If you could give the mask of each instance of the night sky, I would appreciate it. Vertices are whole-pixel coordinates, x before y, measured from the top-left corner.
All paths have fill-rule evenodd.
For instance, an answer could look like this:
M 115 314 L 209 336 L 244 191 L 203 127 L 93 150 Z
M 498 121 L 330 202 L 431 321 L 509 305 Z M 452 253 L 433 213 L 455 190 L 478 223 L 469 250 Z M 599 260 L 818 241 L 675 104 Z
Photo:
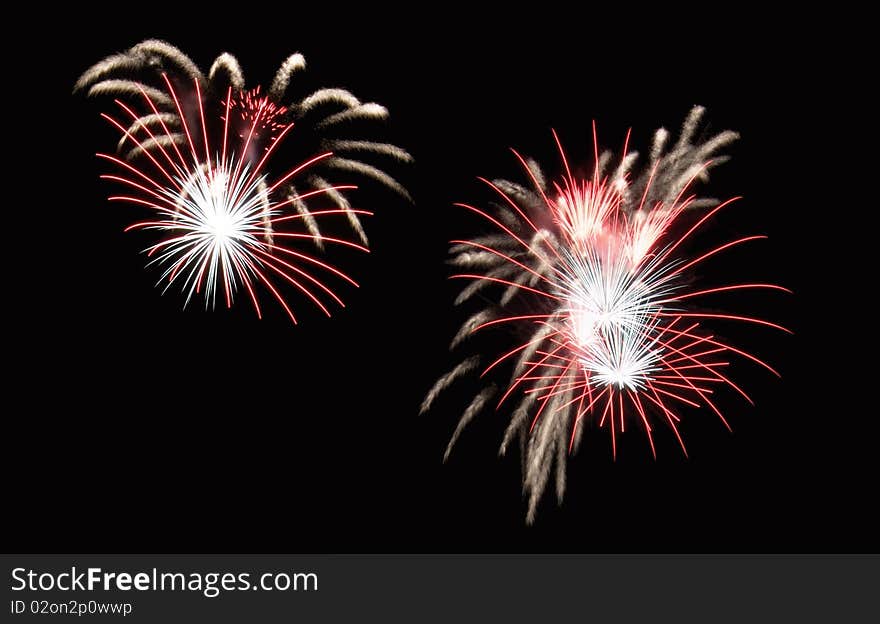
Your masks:
M 547 5 L 534 14 L 481 17 L 464 8 L 420 9 L 391 23 L 387 7 L 352 13 L 334 5 L 304 11 L 295 5 L 262 8 L 240 17 L 205 9 L 147 6 L 137 16 L 122 4 L 104 15 L 93 11 L 56 15 L 16 62 L 18 112 L 6 122 L 21 163 L 6 169 L 6 188 L 16 224 L 6 305 L 16 319 L 7 326 L 6 476 L 10 531 L 21 549 L 68 551 L 432 552 L 437 551 L 717 552 L 860 551 L 876 548 L 876 512 L 869 509 L 877 473 L 870 399 L 825 370 L 842 362 L 840 343 L 853 340 L 852 328 L 837 324 L 846 337 L 831 337 L 813 276 L 832 253 L 816 248 L 815 215 L 824 208 L 808 192 L 822 174 L 804 130 L 827 112 L 828 89 L 816 89 L 810 46 L 780 24 L 752 15 L 654 18 L 604 14 L 585 24 Z M 795 293 L 756 292 L 715 299 L 719 309 L 761 316 L 793 329 L 791 336 L 760 327 L 714 324 L 718 334 L 768 360 L 783 378 L 738 361 L 731 373 L 756 401 L 753 408 L 731 391 L 718 399 L 734 430 L 730 434 L 710 411 L 686 411 L 682 429 L 690 456 L 684 459 L 671 433 L 660 434 L 656 462 L 641 431 L 628 427 L 613 462 L 607 433 L 595 430 L 569 465 L 568 493 L 561 507 L 549 491 L 534 526 L 526 527 L 517 451 L 499 459 L 497 451 L 509 412 L 485 412 L 464 432 L 447 465 L 440 461 L 448 439 L 477 385 L 464 383 L 420 417 L 418 404 L 435 379 L 460 359 L 446 348 L 466 312 L 451 305 L 462 282 L 448 281 L 447 242 L 486 231 L 482 222 L 451 205 L 458 200 L 485 206 L 490 196 L 475 176 L 524 179 L 509 146 L 538 159 L 552 176 L 561 172 L 550 129 L 557 129 L 572 162 L 588 167 L 592 153 L 591 122 L 597 120 L 601 146 L 619 149 L 628 128 L 643 154 L 660 124 L 674 131 L 695 103 L 707 107 L 705 134 L 733 128 L 743 135 L 704 190 L 716 197 L 744 196 L 703 234 L 704 245 L 750 234 L 770 236 L 707 264 L 700 276 L 706 284 L 770 280 Z M 97 116 L 113 102 L 71 96 L 72 84 L 90 64 L 146 38 L 163 38 L 188 53 L 204 71 L 223 50 L 238 56 L 249 85 L 267 84 L 284 58 L 299 50 L 309 64 L 294 93 L 337 85 L 392 111 L 383 137 L 411 151 L 416 164 L 387 167 L 415 196 L 414 206 L 368 182 L 352 195 L 353 204 L 376 212 L 365 224 L 373 249 L 367 256 L 333 250 L 332 261 L 361 282 L 361 289 L 339 288 L 347 307 L 327 319 L 288 288 L 301 322 L 296 328 L 267 296 L 261 321 L 243 297 L 233 310 L 206 311 L 198 301 L 185 310 L 178 291 L 161 294 L 141 252 L 153 237 L 121 231 L 144 213 L 106 200 L 113 187 L 97 178 L 106 168 L 93 154 L 112 150 L 119 135 Z

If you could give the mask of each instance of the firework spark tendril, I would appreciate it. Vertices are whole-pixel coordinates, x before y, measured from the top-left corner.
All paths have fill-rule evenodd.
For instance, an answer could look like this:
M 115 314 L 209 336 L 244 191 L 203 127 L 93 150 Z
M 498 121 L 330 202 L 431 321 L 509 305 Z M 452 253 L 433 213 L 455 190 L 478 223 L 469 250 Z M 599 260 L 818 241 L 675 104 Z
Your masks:
M 694 267 L 728 248 L 763 237 L 753 236 L 736 239 L 690 259 L 681 256 L 682 246 L 716 213 L 732 203 L 697 197 L 689 189 L 725 158 L 714 154 L 737 138 L 735 132 L 723 132 L 703 143 L 692 142 L 704 109 L 696 106 L 687 118 L 677 142 L 667 151 L 668 132 L 657 130 L 647 167 L 633 176 L 637 153 L 627 151 L 628 138 L 616 169 L 607 172 L 611 153 L 600 154 L 594 128 L 595 162 L 591 179 L 576 179 L 554 132 L 564 169 L 560 182 L 548 185 L 538 164 L 515 153 L 531 180 L 530 188 L 506 180 L 484 181 L 496 196 L 492 213 L 466 204 L 457 204 L 488 222 L 495 232 L 469 240 L 453 241 L 451 264 L 468 271 L 452 277 L 472 280 L 455 302 L 460 304 L 495 287 L 499 293 L 463 323 L 452 347 L 489 328 L 503 328 L 522 338 L 487 363 L 472 355 L 437 382 L 425 398 L 421 411 L 427 411 L 440 393 L 473 369 L 485 377 L 513 367 L 507 387 L 498 398 L 494 384 L 479 392 L 463 414 L 448 446 L 446 456 L 462 430 L 485 404 L 500 408 L 518 399 L 501 445 L 501 453 L 518 434 L 523 450 L 523 487 L 528 499 L 527 522 L 533 523 L 539 501 L 554 472 L 558 500 L 564 495 L 567 457 L 581 442 L 585 418 L 610 432 L 612 457 L 616 457 L 619 434 L 633 424 L 644 431 L 655 459 L 655 427 L 669 426 L 686 455 L 680 429 L 683 406 L 709 409 L 729 427 L 712 394 L 724 385 L 751 401 L 746 393 L 728 376 L 729 356 L 745 359 L 776 373 L 766 362 L 715 337 L 703 325 L 710 320 L 730 320 L 785 329 L 767 321 L 750 317 L 692 311 L 687 305 L 704 294 L 743 289 L 786 289 L 771 284 L 749 283 L 694 289 L 689 278 Z M 699 207 L 707 211 L 681 234 L 682 215 Z

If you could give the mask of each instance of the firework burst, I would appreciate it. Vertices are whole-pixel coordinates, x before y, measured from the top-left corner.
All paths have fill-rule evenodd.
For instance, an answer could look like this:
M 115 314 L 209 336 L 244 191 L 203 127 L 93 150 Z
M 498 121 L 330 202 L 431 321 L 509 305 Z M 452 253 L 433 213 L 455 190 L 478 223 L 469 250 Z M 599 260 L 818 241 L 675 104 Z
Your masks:
M 151 263 L 163 267 L 160 282 L 179 286 L 189 303 L 194 295 L 203 294 L 206 306 L 214 305 L 220 292 L 230 308 L 238 289 L 246 290 L 258 316 L 262 315 L 257 293 L 259 286 L 270 292 L 295 324 L 297 320 L 279 287 L 282 283 L 293 287 L 329 316 L 326 298 L 342 306 L 342 300 L 313 271 L 357 285 L 354 280 L 330 265 L 284 242 L 311 241 L 317 237 L 304 228 L 294 229 L 306 216 L 289 210 L 292 204 L 312 196 L 354 188 L 350 186 L 334 186 L 278 199 L 278 189 L 296 177 L 306 175 L 311 166 L 332 156 L 330 152 L 320 153 L 272 182 L 264 169 L 273 152 L 294 126 L 278 121 L 284 111 L 254 91 L 234 100 L 231 88 L 222 104 L 223 115 L 216 119 L 206 117 L 198 82 L 193 82 L 193 92 L 178 93 L 167 80 L 164 96 L 177 104 L 179 128 L 172 132 L 170 121 L 159 114 L 154 95 L 143 89 L 142 95 L 148 114 L 156 116 L 156 128 L 145 127 L 146 140 L 139 139 L 126 125 L 110 115 L 102 115 L 137 147 L 149 165 L 140 169 L 110 154 L 97 155 L 120 168 L 121 174 L 102 175 L 134 192 L 109 198 L 149 208 L 155 216 L 126 228 L 160 231 L 165 238 L 147 249 Z M 181 103 L 183 95 L 199 103 L 195 124 L 187 123 Z M 312 211 L 311 217 L 347 213 L 370 214 L 349 208 Z M 320 240 L 368 251 L 363 245 L 323 235 Z M 117 99 L 121 111 L 135 123 L 145 118 Z M 172 139 L 177 132 L 187 136 L 184 145 Z M 209 137 L 220 135 L 220 145 L 214 147 Z M 229 129 L 231 124 L 241 129 L 240 134 Z
M 538 164 L 513 152 L 527 171 L 531 189 L 505 180 L 485 181 L 497 198 L 492 213 L 464 203 L 458 205 L 491 223 L 494 233 L 470 240 L 453 241 L 451 263 L 469 271 L 452 277 L 472 280 L 455 302 L 460 304 L 495 286 L 500 292 L 465 322 L 452 343 L 454 347 L 487 328 L 504 328 L 522 339 L 486 364 L 473 355 L 436 383 L 424 400 L 421 411 L 428 410 L 438 394 L 463 375 L 478 369 L 483 377 L 513 368 L 503 393 L 492 384 L 477 395 L 462 416 L 447 449 L 447 455 L 464 427 L 483 407 L 494 402 L 497 409 L 517 400 L 501 446 L 502 453 L 518 433 L 523 451 L 524 491 L 529 497 L 527 522 L 533 522 L 539 501 L 555 469 L 556 492 L 563 499 L 567 457 L 581 442 L 585 418 L 609 432 L 612 456 L 617 457 L 618 435 L 633 425 L 643 430 L 655 459 L 654 432 L 658 426 L 669 427 L 686 453 L 680 430 L 683 406 L 708 409 L 728 425 L 712 394 L 724 385 L 751 401 L 726 372 L 732 356 L 744 358 L 776 373 L 766 362 L 715 337 L 703 324 L 720 319 L 784 328 L 758 318 L 693 311 L 687 307 L 695 298 L 714 292 L 743 289 L 786 289 L 771 284 L 745 283 L 694 290 L 691 269 L 729 248 L 762 237 L 751 236 L 733 240 L 691 259 L 681 257 L 682 246 L 710 218 L 731 203 L 696 197 L 689 189 L 713 166 L 726 159 L 713 154 L 738 137 L 726 131 L 703 143 L 692 143 L 703 110 L 697 106 L 686 120 L 678 141 L 667 151 L 668 132 L 657 130 L 649 164 L 634 177 L 632 169 L 638 154 L 627 151 L 628 136 L 617 168 L 606 172 L 612 155 L 596 151 L 592 177 L 583 181 L 573 176 L 560 142 L 556 139 L 565 172 L 559 183 L 547 184 Z M 682 234 L 681 215 L 696 208 L 709 209 Z

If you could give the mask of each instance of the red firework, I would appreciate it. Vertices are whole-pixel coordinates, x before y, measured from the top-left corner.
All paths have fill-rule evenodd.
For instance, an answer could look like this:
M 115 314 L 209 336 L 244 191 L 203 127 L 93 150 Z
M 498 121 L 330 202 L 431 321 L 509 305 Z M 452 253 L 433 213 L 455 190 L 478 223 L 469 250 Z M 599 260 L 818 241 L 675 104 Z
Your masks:
M 142 116 L 117 98 L 116 103 L 133 124 L 127 127 L 109 115 L 101 114 L 140 152 L 142 168 L 111 155 L 97 154 L 124 170 L 122 174 L 100 176 L 131 188 L 135 193 L 108 198 L 149 208 L 156 217 L 130 225 L 128 229 L 158 230 L 167 236 L 147 249 L 152 262 L 165 267 L 160 281 L 180 285 L 188 302 L 194 294 L 204 294 L 206 304 L 214 303 L 217 291 L 222 290 L 228 308 L 232 305 L 236 290 L 243 285 L 259 317 L 263 317 L 257 295 L 258 287 L 268 290 L 294 323 L 298 322 L 280 289 L 280 282 L 286 282 L 329 316 L 330 312 L 322 298 L 328 298 L 344 308 L 342 300 L 320 279 L 311 273 L 316 269 L 356 286 L 354 279 L 292 244 L 298 241 L 332 243 L 368 252 L 368 248 L 350 241 L 311 233 L 302 226 L 303 220 L 331 215 L 372 214 L 364 210 L 340 209 L 302 211 L 303 199 L 326 193 L 356 188 L 350 185 L 329 187 L 298 194 L 287 184 L 314 164 L 332 156 L 330 152 L 321 153 L 271 181 L 264 167 L 279 144 L 288 137 L 294 124 L 283 122 L 284 109 L 259 96 L 259 88 L 235 98 L 230 88 L 216 118 L 207 118 L 198 81 L 194 81 L 194 91 L 178 94 L 165 75 L 167 94 L 140 89 L 149 112 Z M 243 128 L 239 136 L 230 131 L 231 109 L 239 109 Z M 170 97 L 178 114 L 160 113 L 156 98 Z M 184 100 L 197 102 L 197 120 L 188 122 Z M 209 137 L 220 134 L 220 146 L 212 146 Z M 292 189 L 286 196 L 279 197 L 282 188 Z M 142 133 L 146 136 L 142 141 L 135 136 Z M 296 204 L 299 214 L 290 210 Z M 275 243 L 278 238 L 289 244 Z
M 486 380 L 511 370 L 509 381 L 483 386 L 464 411 L 446 450 L 446 457 L 465 426 L 488 404 L 499 409 L 515 401 L 501 447 L 503 453 L 517 433 L 522 437 L 524 490 L 529 496 L 528 522 L 534 521 L 539 500 L 548 483 L 554 464 L 557 496 L 561 500 L 565 487 L 565 460 L 579 445 L 586 420 L 610 431 L 611 455 L 616 458 L 619 434 L 634 426 L 643 430 L 656 459 L 655 432 L 659 422 L 670 428 L 686 456 L 687 452 L 680 429 L 685 407 L 709 410 L 730 428 L 714 394 L 726 386 L 751 403 L 750 397 L 729 373 L 733 358 L 742 358 L 778 375 L 768 363 L 712 333 L 710 322 L 731 321 L 789 331 L 779 325 L 753 316 L 710 312 L 690 307 L 704 295 L 750 289 L 788 290 L 770 283 L 747 282 L 705 287 L 695 286 L 694 268 L 730 249 L 765 236 L 742 236 L 690 258 L 685 252 L 704 225 L 738 198 L 721 203 L 695 196 L 691 188 L 714 164 L 710 156 L 739 136 L 727 130 L 701 143 L 692 141 L 704 110 L 696 106 L 687 118 L 677 141 L 667 150 L 668 131 L 656 132 L 648 166 L 633 174 L 637 154 L 627 152 L 628 135 L 617 168 L 605 172 L 611 154 L 600 154 L 593 125 L 594 160 L 591 177 L 574 176 L 562 146 L 553 132 L 565 172 L 557 183 L 547 184 L 538 164 L 513 152 L 526 171 L 530 184 L 480 178 L 493 192 L 492 212 L 467 204 L 457 204 L 492 225 L 490 231 L 470 240 L 453 240 L 451 263 L 467 270 L 452 277 L 470 280 L 456 300 L 457 305 L 481 295 L 482 305 L 463 323 L 452 344 L 454 348 L 476 333 L 501 328 L 521 338 L 480 366 L 484 351 L 466 358 L 436 382 L 423 401 L 422 411 L 429 409 L 439 394 L 464 375 L 476 370 Z M 687 215 L 709 208 L 689 226 L 682 227 Z

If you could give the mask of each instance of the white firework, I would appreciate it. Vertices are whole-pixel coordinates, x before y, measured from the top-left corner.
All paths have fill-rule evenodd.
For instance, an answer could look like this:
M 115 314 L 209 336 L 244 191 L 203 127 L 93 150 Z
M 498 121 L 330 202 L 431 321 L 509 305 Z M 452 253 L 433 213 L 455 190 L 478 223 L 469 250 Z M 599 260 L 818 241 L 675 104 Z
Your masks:
M 215 304 L 219 281 L 223 284 L 231 300 L 244 278 L 256 279 L 255 269 L 263 266 L 260 256 L 269 253 L 269 248 L 262 241 L 265 219 L 274 217 L 275 210 L 267 205 L 265 176 L 252 177 L 246 164 L 238 175 L 234 170 L 234 157 L 215 168 L 200 167 L 186 178 L 177 178 L 182 190 L 167 188 L 161 190 L 175 210 L 161 209 L 167 218 L 140 227 L 169 233 L 171 237 L 150 247 L 148 253 L 156 256 L 152 262 L 167 265 L 161 277 L 168 282 L 166 288 L 179 281 L 188 303 L 204 282 L 206 306 Z
M 449 446 L 485 404 L 500 408 L 518 396 L 501 444 L 502 454 L 517 435 L 523 450 L 523 489 L 528 498 L 527 522 L 534 522 L 539 500 L 553 476 L 559 501 L 563 500 L 567 456 L 579 447 L 586 417 L 610 432 L 612 455 L 617 456 L 617 437 L 632 419 L 644 431 L 655 457 L 654 433 L 657 420 L 668 425 L 685 451 L 679 429 L 681 405 L 708 408 L 727 424 L 712 398 L 713 386 L 727 385 L 748 399 L 748 395 L 724 374 L 727 354 L 736 354 L 773 370 L 761 360 L 715 338 L 700 326 L 706 318 L 744 321 L 784 329 L 771 323 L 748 317 L 686 310 L 682 302 L 708 293 L 745 288 L 785 289 L 769 284 L 739 284 L 692 291 L 688 270 L 722 250 L 760 237 L 743 237 L 686 262 L 677 256 L 681 242 L 728 203 L 689 194 L 691 185 L 727 157 L 714 155 L 738 136 L 727 130 L 701 143 L 693 140 L 704 109 L 696 106 L 686 119 L 679 138 L 667 152 L 668 131 L 657 130 L 646 167 L 634 172 L 637 154 L 627 151 L 628 137 L 617 167 L 608 171 L 611 153 L 596 154 L 591 180 L 575 179 L 557 138 L 565 173 L 560 183 L 549 184 L 536 162 L 515 153 L 531 181 L 530 187 L 506 180 L 484 180 L 496 195 L 491 212 L 466 204 L 457 204 L 491 223 L 495 233 L 453 242 L 451 263 L 470 272 L 452 276 L 472 280 L 455 301 L 460 305 L 482 294 L 480 307 L 462 325 L 452 344 L 456 348 L 475 332 L 490 328 L 507 329 L 516 341 L 482 366 L 481 353 L 469 356 L 436 384 L 423 402 L 422 411 L 429 409 L 441 391 L 474 369 L 482 376 L 507 370 L 511 377 L 499 400 L 491 401 L 495 383 L 479 391 L 460 419 Z M 682 235 L 672 228 L 686 210 L 712 208 Z M 492 287 L 501 289 L 496 299 L 488 294 Z
M 656 338 L 656 322 L 645 316 L 637 330 L 635 326 L 612 325 L 599 330 L 586 344 L 576 343 L 573 350 L 578 362 L 591 380 L 599 387 L 613 385 L 619 389 L 644 390 L 652 379 L 652 375 L 660 370 L 659 365 L 663 350 Z
M 180 130 L 188 139 L 182 147 L 171 141 L 161 141 L 175 133 L 160 116 L 158 130 L 146 130 L 149 146 L 132 135 L 124 125 L 109 115 L 102 115 L 139 149 L 149 165 L 142 170 L 116 157 L 98 154 L 123 169 L 124 174 L 101 176 L 135 190 L 134 195 L 117 195 L 109 198 L 149 208 L 155 217 L 127 227 L 162 232 L 165 238 L 147 249 L 152 263 L 164 267 L 160 280 L 180 287 L 185 294 L 185 306 L 197 294 L 204 294 L 206 307 L 216 304 L 217 292 L 223 290 L 227 307 L 231 307 L 235 293 L 243 287 L 248 293 L 258 316 L 262 316 L 257 294 L 257 285 L 268 290 L 294 323 L 298 322 L 278 286 L 279 280 L 292 286 L 329 316 L 330 312 L 322 299 L 325 295 L 344 308 L 342 300 L 322 281 L 308 270 L 317 268 L 357 286 L 356 282 L 339 270 L 299 249 L 277 241 L 323 242 L 368 251 L 366 247 L 348 240 L 313 234 L 306 220 L 325 215 L 361 215 L 370 213 L 348 207 L 315 211 L 305 214 L 290 208 L 307 198 L 351 188 L 347 186 L 326 186 L 304 193 L 277 192 L 299 174 L 308 174 L 310 167 L 333 156 L 328 152 L 314 156 L 270 183 L 264 171 L 265 164 L 293 126 L 277 120 L 281 111 L 265 98 L 250 99 L 240 143 L 230 133 L 230 113 L 234 105 L 229 88 L 220 117 L 206 117 L 197 80 L 192 92 L 178 93 L 168 81 L 166 98 L 178 104 L 184 96 L 198 100 L 197 124 L 188 124 L 179 108 Z M 155 110 L 154 95 L 144 89 L 142 95 L 149 110 Z M 133 120 L 143 118 L 123 102 L 117 104 Z M 220 137 L 223 149 L 213 152 L 209 138 L 212 134 Z M 255 148 L 258 133 L 267 146 L 261 150 Z M 282 224 L 302 227 L 285 228 Z
M 560 250 L 561 259 L 558 263 L 560 288 L 558 294 L 566 304 L 559 310 L 570 317 L 575 335 L 584 343 L 591 342 L 595 332 L 621 328 L 639 334 L 646 322 L 661 310 L 662 302 L 669 299 L 675 291 L 675 280 L 671 274 L 674 265 L 659 263 L 657 255 L 634 263 L 624 244 L 623 249 L 609 245 L 600 251 L 591 246 L 574 252 L 567 249 Z

